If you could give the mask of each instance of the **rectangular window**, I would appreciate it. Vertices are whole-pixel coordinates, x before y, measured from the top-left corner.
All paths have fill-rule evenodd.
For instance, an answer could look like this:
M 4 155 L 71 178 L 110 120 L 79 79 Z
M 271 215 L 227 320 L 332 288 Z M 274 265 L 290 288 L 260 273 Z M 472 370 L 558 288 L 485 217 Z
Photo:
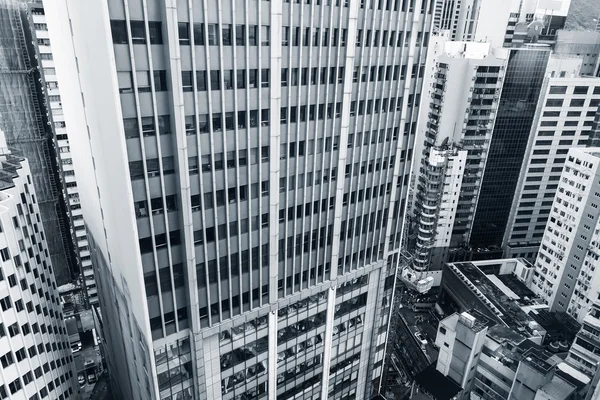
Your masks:
M 193 28 L 194 30 L 194 41 L 195 45 L 203 45 L 205 44 L 204 25 L 203 23 L 196 23 Z
M 179 43 L 181 45 L 190 45 L 190 40 L 189 23 L 184 22 L 180 22 L 178 23 Z
M 258 26 L 256 25 L 249 25 L 248 28 L 248 35 L 249 45 L 254 46 L 258 45 L 257 44 L 257 36 Z
M 267 25 L 262 25 L 261 27 L 260 38 L 262 47 L 263 46 L 269 46 L 270 44 L 270 27 Z
M 268 69 L 262 69 L 261 72 L 261 87 L 266 88 L 270 87 L 269 86 L 269 74 L 270 70 Z
M 236 37 L 236 45 L 239 46 L 244 46 L 245 44 L 245 25 L 241 24 L 237 24 L 235 29 Z
M 224 24 L 222 27 L 222 44 L 225 46 L 231 46 L 232 44 L 232 29 L 233 29 L 231 24 Z
M 211 46 L 218 46 L 219 44 L 219 28 L 218 24 L 208 24 L 208 44 Z

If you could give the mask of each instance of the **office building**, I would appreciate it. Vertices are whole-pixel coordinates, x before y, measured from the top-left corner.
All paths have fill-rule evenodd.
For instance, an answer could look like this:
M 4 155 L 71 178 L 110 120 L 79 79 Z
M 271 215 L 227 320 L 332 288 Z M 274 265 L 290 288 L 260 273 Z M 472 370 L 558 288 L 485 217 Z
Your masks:
M 550 53 L 549 49 L 536 47 L 524 47 L 519 49 L 511 49 L 503 78 L 503 85 L 494 125 L 485 168 L 470 237 L 470 243 L 473 248 L 500 248 L 510 213 L 513 196 L 515 192 L 537 107 L 539 95 L 543 84 Z
M 38 197 L 27 160 L 10 152 L 3 134 L 0 130 L 0 253 L 2 266 L 0 278 L 0 360 L 3 369 L 0 378 L 0 397 L 4 399 L 36 399 L 40 398 L 61 399 L 78 398 L 77 384 L 73 376 L 71 351 L 65 327 L 53 268 L 46 240 L 47 236 L 42 223 Z
M 590 130 L 587 145 L 587 147 L 600 147 L 600 106 L 598 110 L 599 111 L 597 111 Z
M 13 0 L 1 0 L 0 5 L 0 66 L 0 127 L 4 132 L 9 146 L 20 151 L 28 159 L 37 192 L 42 221 L 47 233 L 48 250 L 54 266 L 56 278 L 59 284 L 70 282 L 78 270 L 69 228 L 69 220 L 60 185 L 59 168 L 55 151 L 53 130 L 44 99 L 45 90 L 36 55 L 36 49 L 30 28 L 31 22 L 27 3 Z M 39 38 L 36 43 L 41 44 L 47 39 Z
M 542 239 L 569 149 L 573 147 L 583 147 L 587 144 L 589 135 L 600 100 L 600 78 L 586 77 L 563 78 L 551 77 L 546 80 L 541 91 L 539 103 L 521 170 L 503 240 L 505 257 L 524 257 L 534 263 Z
M 97 289 L 94 278 L 90 255 L 79 197 L 78 189 L 69 146 L 69 129 L 65 124 L 60 94 L 60 89 L 57 79 L 53 58 L 53 51 L 49 37 L 45 14 L 41 2 L 32 2 L 30 6 L 30 29 L 32 29 L 37 50 L 37 57 L 42 79 L 45 84 L 45 90 L 46 108 L 49 112 L 48 117 L 53 128 L 56 152 L 58 159 L 58 172 L 60 179 L 60 188 L 63 192 L 62 196 L 66 201 L 66 212 L 68 216 L 70 236 L 73 243 L 78 270 L 81 275 L 81 282 L 86 304 L 93 305 L 98 303 Z
M 473 0 L 436 0 L 436 6 L 433 23 L 434 32 L 447 36 L 450 40 L 461 41 L 489 42 L 493 47 L 519 47 L 529 43 L 538 43 L 552 45 L 556 44 L 556 36 L 559 30 L 564 28 L 571 0 L 487 0 L 483 1 Z
M 301 3 L 272 1 L 144 2 L 46 0 L 45 7 L 51 42 L 62 50 L 54 56 L 66 124 L 80 134 L 69 137 L 102 310 L 102 333 L 114 396 L 128 399 L 367 398 L 379 388 L 405 209 L 432 10 L 428 1 L 377 3 L 341 1 Z
M 564 168 L 560 178 L 535 265 L 535 272 L 530 288 L 549 305 L 551 311 L 565 311 L 581 322 L 597 298 L 597 289 L 600 284 L 600 275 L 596 269 L 600 255 L 600 226 L 598 222 L 600 214 L 600 148 L 570 148 Z

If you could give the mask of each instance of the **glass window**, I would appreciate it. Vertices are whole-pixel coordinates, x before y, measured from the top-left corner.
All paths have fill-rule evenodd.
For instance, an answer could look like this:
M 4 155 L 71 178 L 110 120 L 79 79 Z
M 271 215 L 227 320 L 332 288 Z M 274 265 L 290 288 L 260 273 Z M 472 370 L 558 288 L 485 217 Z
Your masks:
M 237 78 L 237 87 L 238 89 L 242 89 L 246 87 L 246 70 L 244 69 L 239 69 L 241 70 L 237 70 L 237 75 L 236 80 Z
M 266 88 L 270 87 L 269 86 L 269 74 L 270 70 L 268 69 L 262 69 L 261 72 L 261 87 Z
M 209 120 L 209 116 L 206 114 L 202 114 L 198 116 L 199 130 L 199 132 L 203 133 L 207 133 L 210 131 Z
M 270 44 L 270 27 L 267 25 L 262 25 L 261 28 L 260 38 L 261 40 L 261 45 L 265 46 L 269 46 Z
M 168 91 L 167 86 L 166 71 L 164 70 L 155 70 L 154 72 L 153 70 L 154 81 L 155 91 Z
M 205 91 L 207 90 L 206 81 L 206 71 L 196 71 L 197 89 L 199 91 Z
M 256 88 L 258 87 L 257 70 L 258 69 L 250 69 L 249 72 L 249 88 Z
M 205 43 L 204 28 L 204 24 L 202 23 L 195 23 L 194 26 L 194 41 L 195 45 L 204 45 Z
M 184 22 L 180 22 L 178 23 L 179 43 L 181 45 L 188 45 L 190 44 L 190 40 L 189 23 Z
M 210 73 L 211 85 L 211 89 L 214 90 L 220 90 L 220 71 L 218 70 L 211 70 Z
M 222 44 L 228 46 L 232 45 L 232 25 L 230 24 L 224 24 L 222 28 Z
M 151 44 L 163 44 L 162 35 L 162 25 L 160 21 L 149 21 L 148 24 L 149 27 L 150 41 Z
M 214 46 L 218 46 L 219 44 L 219 29 L 218 24 L 208 24 L 208 41 L 209 45 Z
M 135 44 L 146 44 L 146 41 L 145 26 L 143 21 L 132 21 L 134 20 L 130 21 L 131 35 L 132 43 Z
M 234 88 L 233 75 L 234 70 L 225 70 L 224 73 L 224 89 L 228 90 Z
M 249 45 L 254 46 L 258 45 L 257 44 L 257 34 L 258 26 L 256 25 L 249 25 L 248 27 Z
M 184 92 L 189 92 L 193 91 L 193 82 L 192 71 L 182 71 L 182 87 Z
M 239 46 L 244 46 L 245 44 L 245 25 L 241 24 L 238 24 L 235 31 L 236 35 L 236 45 Z
M 128 44 L 128 38 L 126 26 L 126 22 L 121 20 L 110 20 L 111 27 L 111 31 L 113 40 L 113 44 Z

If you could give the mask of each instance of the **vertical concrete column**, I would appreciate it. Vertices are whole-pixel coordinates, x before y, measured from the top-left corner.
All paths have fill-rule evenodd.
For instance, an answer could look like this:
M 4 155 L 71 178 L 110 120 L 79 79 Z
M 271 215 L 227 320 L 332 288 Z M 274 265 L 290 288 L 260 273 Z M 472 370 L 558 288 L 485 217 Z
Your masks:
M 331 362 L 331 354 L 332 340 L 333 324 L 335 311 L 336 293 L 336 287 L 332 287 L 328 290 L 327 307 L 327 316 L 323 356 L 323 373 L 321 393 L 321 399 L 327 399 L 329 383 L 329 373 Z

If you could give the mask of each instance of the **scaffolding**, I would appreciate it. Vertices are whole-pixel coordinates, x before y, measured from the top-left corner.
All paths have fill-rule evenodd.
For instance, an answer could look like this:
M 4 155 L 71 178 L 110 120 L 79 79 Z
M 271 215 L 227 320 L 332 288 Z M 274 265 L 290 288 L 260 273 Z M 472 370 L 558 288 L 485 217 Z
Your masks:
M 53 145 L 53 131 L 49 121 L 44 101 L 44 90 L 36 56 L 36 50 L 27 15 L 28 8 L 26 3 L 15 0 L 0 0 L 0 129 L 4 131 L 8 146 L 18 151 L 29 162 L 32 178 L 54 272 L 58 284 L 70 281 L 75 269 L 74 256 L 65 240 L 70 241 L 66 211 L 59 186 L 60 182 L 55 149 Z

